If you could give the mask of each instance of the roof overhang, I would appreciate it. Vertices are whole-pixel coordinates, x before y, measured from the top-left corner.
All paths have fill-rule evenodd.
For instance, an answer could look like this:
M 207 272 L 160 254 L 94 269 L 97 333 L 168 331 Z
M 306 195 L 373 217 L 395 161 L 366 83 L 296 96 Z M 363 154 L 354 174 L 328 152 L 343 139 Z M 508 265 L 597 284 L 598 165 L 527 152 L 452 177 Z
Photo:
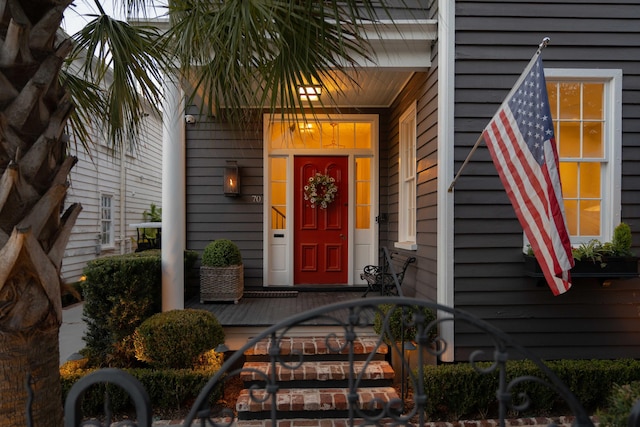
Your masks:
M 432 48 L 437 36 L 437 21 L 429 19 L 420 20 L 414 19 L 401 19 L 392 21 L 383 21 L 362 24 L 366 38 L 369 40 L 372 52 L 372 60 L 356 56 L 357 67 L 348 72 L 350 78 L 358 84 L 350 84 L 347 79 L 337 77 L 334 81 L 341 82 L 339 88 L 327 84 L 327 90 L 333 94 L 333 106 L 344 107 L 376 108 L 390 106 L 414 73 L 428 70 L 431 66 Z M 169 27 L 168 17 L 140 20 L 129 19 L 132 24 L 153 25 L 164 31 Z M 322 100 L 327 107 L 328 97 Z

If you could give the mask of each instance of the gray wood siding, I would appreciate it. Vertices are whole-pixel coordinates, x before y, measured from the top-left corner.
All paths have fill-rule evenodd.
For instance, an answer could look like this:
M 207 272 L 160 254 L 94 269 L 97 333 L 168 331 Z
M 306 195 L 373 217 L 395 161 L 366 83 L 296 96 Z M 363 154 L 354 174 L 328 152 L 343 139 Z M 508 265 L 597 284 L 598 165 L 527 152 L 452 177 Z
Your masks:
M 633 251 L 640 253 L 640 126 L 640 86 L 640 8 L 637 1 L 511 1 L 456 1 L 455 156 L 457 170 L 544 37 L 551 36 L 551 42 L 542 54 L 545 68 L 623 69 L 622 220 L 630 225 L 633 231 Z M 546 285 L 540 286 L 534 281 L 523 276 L 522 231 L 483 142 L 455 186 L 455 305 L 493 323 L 545 358 L 603 358 L 640 357 L 639 279 L 616 281 L 610 288 L 603 288 L 597 281 L 574 279 L 574 286 L 565 294 L 554 298 Z M 479 337 L 459 325 L 456 329 L 456 359 L 464 359 L 475 344 L 483 343 Z
M 388 214 L 389 221 L 385 228 L 385 233 L 381 235 L 381 245 L 386 246 L 392 251 L 398 252 L 405 256 L 416 256 L 417 262 L 408 268 L 403 284 L 403 290 L 406 296 L 412 296 L 423 299 L 436 300 L 436 267 L 437 255 L 436 244 L 437 222 L 436 208 L 437 204 L 437 86 L 437 68 L 430 72 L 416 73 L 392 105 L 388 117 L 387 148 L 381 156 L 381 163 L 385 161 L 385 167 L 380 169 L 383 174 L 386 170 L 387 176 L 382 181 L 381 191 L 385 191 L 385 197 L 380 200 L 387 205 L 381 205 L 381 211 Z M 399 117 L 417 99 L 417 141 L 416 145 L 417 203 L 417 252 L 394 249 L 394 244 L 398 239 L 398 177 Z
M 262 196 L 263 165 L 262 160 L 263 140 L 261 127 L 252 126 L 246 131 L 236 130 L 226 124 L 216 123 L 212 117 L 198 114 L 196 109 L 191 113 L 197 116 L 196 124 L 187 125 L 186 134 L 186 202 L 187 248 L 201 253 L 205 246 L 213 240 L 224 238 L 234 241 L 242 252 L 245 278 L 245 286 L 262 286 L 263 232 L 263 205 L 254 201 L 252 196 Z M 236 160 L 240 170 L 240 197 L 228 197 L 223 195 L 223 173 L 227 160 Z

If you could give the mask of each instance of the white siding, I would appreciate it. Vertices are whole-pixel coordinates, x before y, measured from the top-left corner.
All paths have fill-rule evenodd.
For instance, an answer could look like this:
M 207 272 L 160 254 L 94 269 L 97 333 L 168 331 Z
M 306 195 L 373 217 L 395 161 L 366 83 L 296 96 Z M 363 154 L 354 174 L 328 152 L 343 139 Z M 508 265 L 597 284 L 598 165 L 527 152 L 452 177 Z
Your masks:
M 115 154 L 109 149 L 103 136 L 95 131 L 88 152 L 84 149 L 82 143 L 71 140 L 69 154 L 78 157 L 78 162 L 72 170 L 70 176 L 70 185 L 67 196 L 67 206 L 72 203 L 80 203 L 83 209 L 77 220 L 65 252 L 61 273 L 64 281 L 69 283 L 76 281 L 81 277 L 87 262 L 98 257 L 133 252 L 136 247 L 136 229 L 130 228 L 129 224 L 143 222 L 143 211 L 149 210 L 152 203 L 161 209 L 162 187 L 162 121 L 160 116 L 155 114 L 149 109 L 149 114 L 145 119 L 145 128 L 136 144 L 138 148 L 134 153 Z M 113 210 L 114 246 L 108 249 L 100 246 L 100 198 L 102 194 L 113 196 Z

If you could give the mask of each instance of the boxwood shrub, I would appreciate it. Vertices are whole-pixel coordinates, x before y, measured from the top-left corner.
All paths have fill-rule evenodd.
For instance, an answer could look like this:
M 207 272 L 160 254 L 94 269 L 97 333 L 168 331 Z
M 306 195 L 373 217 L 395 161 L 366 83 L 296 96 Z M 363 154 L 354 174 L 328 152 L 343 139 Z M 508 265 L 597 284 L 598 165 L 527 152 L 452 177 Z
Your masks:
M 173 310 L 156 314 L 145 320 L 136 330 L 133 338 L 136 358 L 147 363 L 156 368 L 186 368 L 193 365 L 197 358 L 205 352 L 214 349 L 224 342 L 224 331 L 217 319 L 213 314 L 205 310 L 185 309 L 187 310 Z
M 139 380 L 149 395 L 153 411 L 170 411 L 189 407 L 212 376 L 216 374 L 222 363 L 222 354 L 216 354 L 216 358 L 208 358 L 208 365 L 201 365 L 191 369 L 157 369 L 145 368 L 126 369 L 124 370 Z M 99 384 L 92 387 L 84 393 L 81 405 L 83 416 L 93 416 L 104 414 L 104 407 L 105 391 L 108 391 L 112 411 L 117 414 L 127 413 L 133 406 L 126 391 L 114 385 Z M 63 396 L 65 400 L 73 385 L 84 376 L 95 370 L 86 368 L 86 359 L 79 362 L 75 361 L 66 362 L 60 369 Z M 222 384 L 214 390 L 208 402 L 212 404 L 219 400 L 222 394 Z
M 423 372 L 424 390 L 427 396 L 427 414 L 431 420 L 451 420 L 468 419 L 474 417 L 495 417 L 497 406 L 496 393 L 498 385 L 497 373 L 480 374 L 468 363 L 455 363 L 457 364 L 426 365 Z M 640 360 L 622 359 L 620 360 L 566 360 L 550 361 L 544 362 L 572 392 L 588 413 L 593 414 L 601 409 L 605 409 L 615 384 L 629 384 L 640 379 Z M 545 416 L 555 414 L 569 414 L 569 409 L 564 401 L 550 388 L 538 382 L 527 381 L 514 388 L 512 395 L 515 400 L 520 392 L 525 392 L 530 399 L 530 406 L 525 413 L 516 415 L 520 416 Z M 507 363 L 507 381 L 516 377 L 531 376 L 546 379 L 541 370 L 531 361 L 514 360 Z M 486 369 L 491 364 L 483 362 L 476 365 Z

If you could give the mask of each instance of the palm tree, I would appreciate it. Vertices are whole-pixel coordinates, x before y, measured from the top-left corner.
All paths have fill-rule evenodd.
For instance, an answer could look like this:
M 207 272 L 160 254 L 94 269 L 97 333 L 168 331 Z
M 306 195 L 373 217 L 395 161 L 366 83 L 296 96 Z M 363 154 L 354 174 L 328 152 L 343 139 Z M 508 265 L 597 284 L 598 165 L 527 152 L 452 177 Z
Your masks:
M 0 0 L 2 15 L 0 38 L 0 331 L 0 417 L 3 426 L 53 426 L 62 424 L 58 335 L 61 322 L 61 262 L 71 229 L 82 208 L 79 204 L 65 205 L 68 176 L 77 159 L 67 155 L 70 133 L 89 146 L 88 132 L 82 123 L 102 121 L 116 151 L 140 131 L 145 100 L 159 106 L 161 94 L 156 85 L 162 78 L 162 69 L 177 72 L 192 83 L 193 91 L 206 101 L 205 107 L 225 114 L 229 119 L 240 120 L 245 107 L 302 112 L 296 85 L 308 82 L 324 83 L 329 79 L 348 79 L 345 74 L 329 74 L 329 70 L 344 71 L 355 64 L 354 57 L 371 56 L 360 23 L 376 18 L 376 10 L 385 10 L 384 1 L 260 1 L 170 0 L 168 30 L 162 33 L 151 27 L 134 27 L 109 17 L 94 0 L 100 12 L 75 38 L 76 47 L 58 31 L 64 13 L 71 0 Z M 64 74 L 65 59 L 85 60 L 81 75 Z M 126 0 L 125 8 L 137 14 L 144 10 L 148 0 Z M 113 82 L 105 82 L 110 71 Z

